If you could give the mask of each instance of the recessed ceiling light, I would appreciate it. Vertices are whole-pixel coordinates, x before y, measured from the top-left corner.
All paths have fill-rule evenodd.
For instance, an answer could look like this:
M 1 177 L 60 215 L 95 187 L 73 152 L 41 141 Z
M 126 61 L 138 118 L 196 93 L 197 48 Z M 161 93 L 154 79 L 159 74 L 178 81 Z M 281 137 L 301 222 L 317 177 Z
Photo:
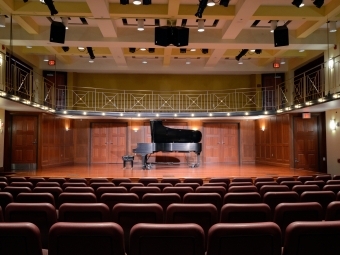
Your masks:
M 207 6 L 211 7 L 214 6 L 215 6 L 215 2 L 212 0 L 210 0 L 207 4 Z
M 146 48 L 140 48 L 141 51 L 146 51 Z
M 142 2 L 138 0 L 134 0 L 133 3 L 135 5 L 140 5 Z
M 94 60 L 90 59 L 89 62 L 90 63 L 94 63 Z
M 194 48 L 190 49 L 190 51 L 195 52 L 196 50 L 197 49 Z
M 299 52 L 304 52 L 305 50 L 304 49 L 300 49 Z
M 103 112 L 102 115 L 103 116 L 107 115 Z

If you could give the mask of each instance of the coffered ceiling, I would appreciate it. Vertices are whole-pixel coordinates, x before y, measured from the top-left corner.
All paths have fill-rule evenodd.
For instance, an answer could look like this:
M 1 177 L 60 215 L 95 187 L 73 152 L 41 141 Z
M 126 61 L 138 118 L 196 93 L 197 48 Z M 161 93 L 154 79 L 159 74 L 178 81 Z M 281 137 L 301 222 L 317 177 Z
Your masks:
M 205 21 L 205 32 L 197 32 L 197 19 L 198 0 L 152 0 L 152 5 L 133 5 L 132 0 L 126 5 L 121 5 L 119 0 L 55 0 L 54 4 L 59 14 L 51 16 L 48 7 L 37 0 L 0 0 L 1 14 L 6 15 L 6 28 L 0 28 L 0 42 L 34 66 L 44 70 L 48 69 L 75 72 L 135 73 L 232 74 L 274 72 L 272 62 L 285 59 L 286 63 L 275 71 L 282 72 L 295 67 L 304 59 L 319 55 L 333 45 L 340 41 L 340 32 L 327 33 L 328 21 L 338 21 L 340 17 L 340 0 L 326 0 L 321 8 L 314 7 L 313 0 L 304 0 L 305 6 L 299 9 L 291 4 L 292 0 L 230 0 L 227 8 L 216 1 L 216 5 L 205 9 L 202 17 Z M 164 25 L 185 26 L 189 28 L 189 44 L 186 53 L 181 53 L 180 48 L 173 46 L 164 47 L 155 45 L 155 27 Z M 64 44 L 53 43 L 49 41 L 51 20 L 60 21 L 62 17 L 68 17 L 68 27 Z M 289 46 L 274 47 L 274 37 L 270 30 L 270 23 L 277 20 L 279 25 L 287 24 L 289 31 Z M 235 58 L 242 49 L 262 49 L 262 54 L 248 52 L 243 58 L 243 65 L 239 65 Z M 89 63 L 90 57 L 86 51 L 80 52 L 77 46 L 92 47 L 96 58 L 93 63 Z M 137 19 L 144 19 L 144 31 L 137 31 Z M 56 65 L 52 67 L 42 60 L 46 57 L 56 60 Z M 141 48 L 155 48 L 155 52 L 142 51 Z M 129 48 L 137 48 L 134 53 L 129 52 Z M 202 53 L 202 49 L 209 49 L 207 54 Z M 70 47 L 65 53 L 62 46 Z M 147 63 L 143 64 L 144 59 Z

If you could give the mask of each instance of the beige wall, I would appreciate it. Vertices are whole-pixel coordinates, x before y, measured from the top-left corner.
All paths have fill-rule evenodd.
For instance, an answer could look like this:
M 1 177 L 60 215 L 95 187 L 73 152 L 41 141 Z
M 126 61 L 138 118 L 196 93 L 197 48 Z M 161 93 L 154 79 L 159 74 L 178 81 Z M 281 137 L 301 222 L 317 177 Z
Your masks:
M 73 85 L 79 87 L 90 87 L 105 88 L 125 90 L 159 90 L 163 91 L 172 90 L 220 90 L 242 88 L 254 88 L 258 82 L 257 76 L 247 75 L 166 75 L 156 74 L 152 75 L 148 74 L 103 74 L 81 73 L 74 73 L 73 78 Z
M 339 127 L 334 131 L 331 130 L 329 125 L 331 120 L 334 119 L 339 122 L 340 120 L 340 109 L 334 109 L 336 110 L 332 110 L 326 111 L 326 132 L 327 154 L 327 166 L 328 170 L 327 173 L 334 175 L 336 175 L 334 174 L 340 175 L 340 163 L 337 162 L 340 157 L 340 129 Z

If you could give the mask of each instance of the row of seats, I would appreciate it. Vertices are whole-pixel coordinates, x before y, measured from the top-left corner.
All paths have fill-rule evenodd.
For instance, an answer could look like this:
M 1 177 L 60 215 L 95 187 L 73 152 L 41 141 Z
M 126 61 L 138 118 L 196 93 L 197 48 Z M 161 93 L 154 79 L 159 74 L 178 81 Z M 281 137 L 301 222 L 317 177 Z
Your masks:
M 325 184 L 329 181 L 338 184 L 340 179 L 340 175 L 334 175 L 333 177 L 330 175 L 317 175 L 315 176 L 301 176 L 295 177 L 291 176 L 279 177 L 276 178 L 272 177 L 258 177 L 254 179 L 249 177 L 237 177 L 233 178 L 223 177 L 214 177 L 209 179 L 209 183 L 224 182 L 227 186 L 231 183 L 242 182 L 249 182 L 255 184 L 258 182 L 270 182 L 274 181 L 279 184 L 284 181 L 299 181 L 304 184 L 307 181 L 323 181 Z M 0 182 L 12 183 L 13 182 L 24 182 L 28 181 L 33 183 L 34 187 L 38 182 L 50 181 L 48 182 L 57 182 L 61 185 L 65 182 L 82 182 L 89 185 L 93 182 L 113 182 L 116 186 L 123 182 L 132 182 L 130 178 L 115 178 L 111 179 L 99 177 L 93 178 L 70 178 L 52 177 L 48 178 L 40 177 L 25 177 L 11 176 L 7 177 L 3 176 L 0 176 Z M 150 183 L 170 183 L 174 186 L 178 183 L 182 183 L 180 178 L 163 178 L 160 180 L 154 177 L 143 177 L 138 179 L 137 183 L 142 183 L 145 187 Z M 198 183 L 199 185 L 203 185 L 204 181 L 202 178 L 191 177 L 189 178 L 184 178 L 183 183 Z
M 307 202 L 305 203 L 280 203 L 273 212 L 267 204 L 227 204 L 222 207 L 220 214 L 215 206 L 211 204 L 182 204 L 174 203 L 168 206 L 165 212 L 159 204 L 152 203 L 148 204 L 135 204 L 121 203 L 117 204 L 113 207 L 111 213 L 108 206 L 102 203 L 86 203 L 82 204 L 68 203 L 62 205 L 58 212 L 50 203 L 11 203 L 5 208 L 4 217 L 0 208 L 0 221 L 11 222 L 30 222 L 36 224 L 41 231 L 43 246 L 46 247 L 48 239 L 48 232 L 52 225 L 58 222 L 116 222 L 123 228 L 125 235 L 125 239 L 129 237 L 130 230 L 136 223 L 195 223 L 201 226 L 206 234 L 211 226 L 217 223 L 240 223 L 263 222 L 273 221 L 278 225 L 284 234 L 287 225 L 295 221 L 322 221 L 324 218 L 322 206 L 318 203 L 314 202 Z M 340 221 L 340 201 L 336 201 L 329 204 L 326 211 L 325 221 Z
M 336 255 L 340 254 L 340 222 L 324 222 L 294 222 L 287 227 L 283 247 L 281 241 L 283 235 L 277 225 L 271 222 L 261 223 L 219 223 L 212 226 L 206 235 L 200 226 L 196 224 L 160 224 L 140 223 L 133 226 L 130 233 L 128 251 L 126 248 L 123 230 L 117 223 L 70 223 L 62 222 L 54 224 L 49 231 L 48 255 L 126 255 L 175 255 L 214 255 L 219 254 L 238 255 L 242 254 L 253 255 L 295 255 L 318 254 Z M 2 255 L 18 254 L 23 255 L 47 255 L 47 251 L 41 249 L 39 229 L 32 223 L 0 223 L 0 250 Z

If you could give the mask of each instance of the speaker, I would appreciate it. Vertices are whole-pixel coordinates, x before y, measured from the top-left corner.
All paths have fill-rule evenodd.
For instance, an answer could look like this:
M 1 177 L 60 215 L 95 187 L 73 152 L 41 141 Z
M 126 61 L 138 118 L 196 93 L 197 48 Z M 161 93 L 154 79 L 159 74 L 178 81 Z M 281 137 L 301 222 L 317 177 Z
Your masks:
M 50 28 L 50 42 L 59 43 L 64 44 L 65 40 L 66 29 L 63 23 L 61 22 L 52 21 Z
M 274 31 L 274 46 L 277 47 L 284 46 L 288 46 L 289 44 L 289 38 L 288 27 L 286 26 L 278 26 Z
M 172 27 L 172 43 L 173 45 L 178 47 L 187 46 L 189 41 L 189 28 L 184 27 L 180 27 L 176 26 L 177 27 Z
M 162 26 L 158 27 L 155 27 L 155 45 L 158 45 L 166 47 L 167 46 L 171 44 L 172 36 L 170 27 L 166 26 Z

